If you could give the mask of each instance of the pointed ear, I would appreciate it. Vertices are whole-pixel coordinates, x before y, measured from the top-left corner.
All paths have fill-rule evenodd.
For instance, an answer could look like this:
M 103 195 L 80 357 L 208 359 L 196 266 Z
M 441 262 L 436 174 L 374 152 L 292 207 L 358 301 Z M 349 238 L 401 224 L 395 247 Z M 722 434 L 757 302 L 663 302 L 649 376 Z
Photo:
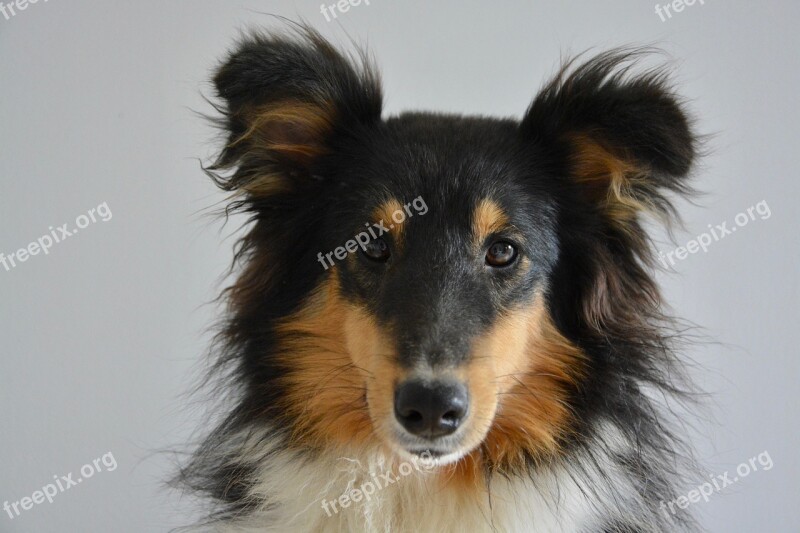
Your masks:
M 672 215 L 672 207 L 664 195 L 665 191 L 688 192 L 686 180 L 695 157 L 697 141 L 690 128 L 690 123 L 678 99 L 671 90 L 664 70 L 651 70 L 637 76 L 631 73 L 638 60 L 649 51 L 617 49 L 600 55 L 576 67 L 570 61 L 553 80 L 546 85 L 528 109 L 521 125 L 522 134 L 556 156 L 558 167 L 574 184 L 580 195 L 602 214 L 611 225 L 624 232 L 637 231 L 630 225 L 635 224 L 639 213 L 645 211 L 658 215 Z
M 242 191 L 255 196 L 264 196 L 309 182 L 320 158 L 332 151 L 337 137 L 357 135 L 380 120 L 382 104 L 380 81 L 362 54 L 359 66 L 339 52 L 315 30 L 303 27 L 292 35 L 276 36 L 253 35 L 244 39 L 218 70 L 214 79 L 217 94 L 225 103 L 220 109 L 224 116 L 222 123 L 228 134 L 228 142 L 210 172 L 217 183 L 222 189 Z M 233 173 L 223 176 L 221 171 L 233 169 Z

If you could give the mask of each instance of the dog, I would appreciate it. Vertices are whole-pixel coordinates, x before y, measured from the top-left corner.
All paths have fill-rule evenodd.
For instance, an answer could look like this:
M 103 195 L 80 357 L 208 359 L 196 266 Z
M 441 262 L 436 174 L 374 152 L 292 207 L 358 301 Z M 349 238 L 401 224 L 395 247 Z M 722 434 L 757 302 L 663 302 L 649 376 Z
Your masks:
M 206 525 L 216 531 L 548 532 L 623 533 L 697 530 L 697 523 L 685 509 L 666 511 L 689 455 L 658 398 L 681 396 L 691 387 L 676 353 L 676 322 L 663 311 L 644 216 L 670 223 L 676 219 L 674 200 L 691 193 L 690 180 L 700 143 L 682 100 L 674 91 L 666 68 L 644 69 L 640 63 L 652 50 L 623 48 L 569 61 L 538 92 L 520 120 L 415 112 L 383 118 L 380 79 L 367 53 L 345 54 L 310 28 L 283 33 L 248 33 L 221 64 L 213 79 L 226 143 L 207 173 L 230 197 L 226 212 L 247 213 L 249 224 L 235 251 L 235 281 L 223 294 L 228 307 L 215 347 L 212 374 L 231 400 L 230 409 L 181 470 L 181 482 L 209 497 L 212 507 Z

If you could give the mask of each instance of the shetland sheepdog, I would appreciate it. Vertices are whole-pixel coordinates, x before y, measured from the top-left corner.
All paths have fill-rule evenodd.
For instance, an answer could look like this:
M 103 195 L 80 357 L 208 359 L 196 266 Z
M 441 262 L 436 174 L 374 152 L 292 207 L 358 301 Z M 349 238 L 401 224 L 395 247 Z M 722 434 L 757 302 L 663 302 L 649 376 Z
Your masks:
M 235 252 L 233 284 L 222 294 L 228 305 L 216 346 L 213 373 L 232 399 L 230 409 L 181 470 L 181 480 L 209 498 L 209 529 L 226 532 L 643 532 L 695 530 L 697 524 L 684 509 L 665 510 L 663 502 L 672 500 L 686 454 L 659 399 L 687 391 L 674 343 L 676 322 L 665 313 L 654 277 L 653 247 L 643 224 L 646 216 L 669 223 L 675 219 L 674 199 L 691 192 L 688 182 L 699 140 L 665 69 L 641 67 L 650 50 L 623 48 L 567 62 L 541 89 L 519 119 L 420 112 L 383 117 L 380 78 L 366 53 L 343 53 L 314 30 L 303 28 L 288 33 L 249 33 L 222 62 L 213 79 L 226 143 L 207 172 L 230 197 L 226 212 L 244 212 L 250 220 Z

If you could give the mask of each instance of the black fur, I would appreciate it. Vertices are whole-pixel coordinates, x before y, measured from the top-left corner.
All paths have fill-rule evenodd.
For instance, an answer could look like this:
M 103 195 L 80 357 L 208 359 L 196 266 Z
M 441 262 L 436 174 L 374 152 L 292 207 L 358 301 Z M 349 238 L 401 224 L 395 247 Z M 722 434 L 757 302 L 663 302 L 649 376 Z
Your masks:
M 638 219 L 617 221 L 573 175 L 578 150 L 575 134 L 591 139 L 639 169 L 644 181 L 632 183 L 624 193 L 668 218 L 674 213 L 667 192 L 688 193 L 687 178 L 696 154 L 696 141 L 681 102 L 672 92 L 662 69 L 637 75 L 633 69 L 642 51 L 624 49 L 603 53 L 577 66 L 570 62 L 536 97 L 521 121 L 416 113 L 383 119 L 379 78 L 365 60 L 348 59 L 310 29 L 295 35 L 254 35 L 244 39 L 222 65 L 214 79 L 229 139 L 210 174 L 224 190 L 244 192 L 230 208 L 248 213 L 251 223 L 237 250 L 238 280 L 225 292 L 231 307 L 218 341 L 219 358 L 211 374 L 228 376 L 221 387 L 234 389 L 236 405 L 225 421 L 208 438 L 182 472 L 182 481 L 219 501 L 223 520 L 263 503 L 246 498 L 254 464 L 227 464 L 230 435 L 265 423 L 289 431 L 294 422 L 278 407 L 285 392 L 277 378 L 288 371 L 275 361 L 274 323 L 294 311 L 329 272 L 320 267 L 316 253 L 335 249 L 359 231 L 375 206 L 392 196 L 407 200 L 422 196 L 431 212 L 408 222 L 406 252 L 387 275 L 383 267 L 362 259 L 337 263 L 343 294 L 363 304 L 396 330 L 404 365 L 423 355 L 453 361 L 463 356 L 472 337 L 485 330 L 502 311 L 530 298 L 537 287 L 546 287 L 548 307 L 560 331 L 589 356 L 586 380 L 570 394 L 570 403 L 578 427 L 565 444 L 566 453 L 591 457 L 598 447 L 608 446 L 597 431 L 599 422 L 612 421 L 637 447 L 617 458 L 652 509 L 649 526 L 694 528 L 689 516 L 667 521 L 658 508 L 659 501 L 673 498 L 673 485 L 684 450 L 643 388 L 681 394 L 686 386 L 673 352 L 674 325 L 663 313 L 652 274 L 651 247 Z M 252 144 L 248 136 L 252 110 L 287 101 L 298 102 L 330 111 L 332 127 L 316 140 L 321 152 L 310 162 Z M 489 279 L 474 267 L 467 230 L 473 206 L 484 197 L 494 198 L 513 221 L 521 253 L 531 260 L 532 269 L 518 276 L 505 272 Z M 272 193 L 260 196 L 246 190 L 267 174 L 285 182 Z M 640 526 L 614 521 L 612 526 L 598 525 L 598 531 L 640 531 Z M 282 131 L 294 140 L 307 141 L 307 132 Z M 529 471 L 513 474 L 536 476 L 537 462 L 531 457 Z M 610 490 L 597 479 L 597 490 Z

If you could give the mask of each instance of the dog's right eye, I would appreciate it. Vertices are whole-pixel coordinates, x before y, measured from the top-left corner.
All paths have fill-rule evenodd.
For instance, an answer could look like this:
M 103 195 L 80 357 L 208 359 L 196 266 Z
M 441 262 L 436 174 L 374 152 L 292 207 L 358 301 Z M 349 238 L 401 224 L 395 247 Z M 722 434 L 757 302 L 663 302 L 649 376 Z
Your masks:
M 388 244 L 380 237 L 369 242 L 364 248 L 362 253 L 370 260 L 378 262 L 386 262 L 390 256 L 390 252 Z
M 504 241 L 496 241 L 488 248 L 486 255 L 486 263 L 491 266 L 497 268 L 504 267 L 512 264 L 515 260 L 517 256 L 517 249 L 511 243 Z

